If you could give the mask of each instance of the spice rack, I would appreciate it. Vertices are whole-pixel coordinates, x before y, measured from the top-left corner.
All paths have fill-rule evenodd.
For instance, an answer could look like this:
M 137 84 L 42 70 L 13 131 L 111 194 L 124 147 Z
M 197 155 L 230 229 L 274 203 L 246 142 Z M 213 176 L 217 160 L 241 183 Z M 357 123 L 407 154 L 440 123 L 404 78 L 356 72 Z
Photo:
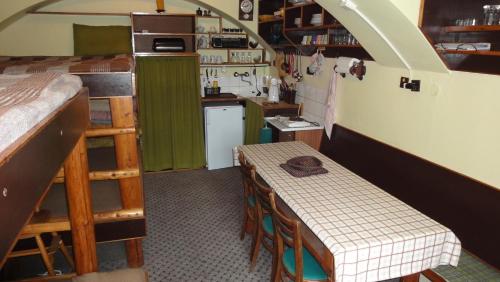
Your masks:
M 488 25 L 482 25 L 484 16 L 483 6 L 492 4 L 490 0 L 479 0 L 475 1 L 459 0 L 425 0 L 422 6 L 420 21 L 420 28 L 432 45 L 440 43 L 481 43 L 479 42 L 491 43 L 491 50 L 436 50 L 445 64 L 452 70 L 493 74 L 500 74 L 500 24 Z M 471 18 L 476 20 L 476 25 L 455 25 L 458 19 L 464 18 Z

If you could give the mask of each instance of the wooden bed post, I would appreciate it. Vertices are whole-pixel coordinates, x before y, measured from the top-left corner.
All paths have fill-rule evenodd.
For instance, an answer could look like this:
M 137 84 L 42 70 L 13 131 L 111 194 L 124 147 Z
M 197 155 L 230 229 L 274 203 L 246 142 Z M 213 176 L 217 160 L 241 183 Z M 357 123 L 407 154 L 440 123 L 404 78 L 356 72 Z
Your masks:
M 137 147 L 137 142 L 135 132 L 126 134 L 114 135 L 116 159 L 118 169 L 137 169 L 139 165 L 139 161 Z M 133 104 L 133 99 L 130 95 L 125 97 L 114 97 L 110 98 L 110 107 L 112 115 L 113 128 L 135 128 Z M 144 203 L 142 181 L 140 176 L 119 179 L 122 205 L 124 209 L 135 208 L 144 208 Z M 141 239 L 126 240 L 126 247 L 128 263 L 129 267 L 140 267 L 144 263 Z
M 66 187 L 73 244 L 73 250 L 75 261 L 76 271 L 78 275 L 97 271 L 97 262 L 93 215 L 91 194 L 89 180 L 88 164 L 85 134 L 82 134 L 72 151 L 66 160 L 64 166 Z

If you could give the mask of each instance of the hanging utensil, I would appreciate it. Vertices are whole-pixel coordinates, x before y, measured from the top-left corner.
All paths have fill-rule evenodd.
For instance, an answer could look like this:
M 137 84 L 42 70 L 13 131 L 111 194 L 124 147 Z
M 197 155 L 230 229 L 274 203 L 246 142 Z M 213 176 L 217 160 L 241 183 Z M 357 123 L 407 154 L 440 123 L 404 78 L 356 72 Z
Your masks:
M 210 81 L 209 77 L 208 68 L 205 69 L 207 84 L 208 86 L 206 87 L 210 87 Z
M 287 53 L 285 52 L 283 52 L 284 60 L 283 59 L 283 64 L 281 65 L 281 69 L 283 70 L 285 74 L 284 76 L 286 76 L 289 72 L 290 65 L 289 65 Z

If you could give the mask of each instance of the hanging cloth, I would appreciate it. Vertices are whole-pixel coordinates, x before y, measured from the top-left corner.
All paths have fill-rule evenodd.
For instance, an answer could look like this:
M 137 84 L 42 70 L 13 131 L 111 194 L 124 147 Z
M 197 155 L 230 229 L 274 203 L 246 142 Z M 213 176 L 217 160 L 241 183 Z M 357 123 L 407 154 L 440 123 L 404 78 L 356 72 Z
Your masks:
M 200 168 L 205 165 L 204 137 L 201 106 L 199 65 L 197 57 L 137 57 L 137 86 L 139 102 L 139 109 L 140 127 L 142 132 L 141 141 L 143 156 L 143 166 L 145 171 L 157 171 L 171 169 L 185 169 Z
M 246 100 L 245 121 L 245 137 L 244 144 L 246 145 L 255 144 L 259 144 L 260 136 L 260 132 L 264 125 L 264 115 L 262 107 L 256 103 L 248 99 Z
M 336 122 L 335 117 L 335 110 L 337 79 L 337 74 L 333 69 L 329 84 L 328 96 L 327 98 L 325 116 L 324 122 L 325 126 L 325 130 L 327 135 L 330 140 L 332 138 L 331 137 L 333 126 Z

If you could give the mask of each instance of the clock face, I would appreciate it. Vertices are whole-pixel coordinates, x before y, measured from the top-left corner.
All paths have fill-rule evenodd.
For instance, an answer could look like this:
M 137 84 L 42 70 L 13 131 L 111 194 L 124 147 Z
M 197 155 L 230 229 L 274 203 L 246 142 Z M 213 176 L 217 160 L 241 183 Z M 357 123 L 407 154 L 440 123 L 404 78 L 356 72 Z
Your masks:
M 247 14 L 251 12 L 252 12 L 253 8 L 253 3 L 249 0 L 242 0 L 241 4 L 240 5 L 241 11 Z
M 253 20 L 254 0 L 239 0 L 239 20 L 244 20 L 249 21 Z M 236 0 L 231 0 L 234 1 Z

